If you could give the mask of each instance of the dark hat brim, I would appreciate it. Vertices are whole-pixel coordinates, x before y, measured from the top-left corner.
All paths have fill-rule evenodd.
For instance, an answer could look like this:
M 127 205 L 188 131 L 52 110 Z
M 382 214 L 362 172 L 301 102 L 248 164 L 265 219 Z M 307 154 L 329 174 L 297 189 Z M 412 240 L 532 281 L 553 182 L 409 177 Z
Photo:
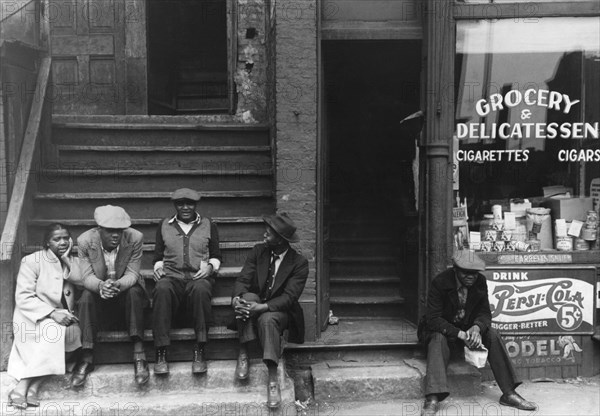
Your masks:
M 268 225 L 280 236 L 287 241 L 291 243 L 296 243 L 300 241 L 300 239 L 297 233 L 298 232 L 294 232 L 289 238 L 281 234 L 280 233 L 270 217 L 264 216 L 263 217 L 263 221 Z

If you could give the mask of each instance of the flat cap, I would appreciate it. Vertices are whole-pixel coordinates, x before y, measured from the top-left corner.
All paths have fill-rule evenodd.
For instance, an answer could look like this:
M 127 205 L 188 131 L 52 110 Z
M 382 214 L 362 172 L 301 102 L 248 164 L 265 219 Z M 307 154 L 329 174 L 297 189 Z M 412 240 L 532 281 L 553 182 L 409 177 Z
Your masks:
M 98 226 L 105 228 L 125 229 L 131 226 L 131 221 L 130 217 L 123 208 L 118 206 L 106 205 L 104 206 L 100 206 L 95 209 L 94 215 L 94 219 Z
M 473 251 L 469 250 L 456 250 L 452 258 L 453 264 L 457 267 L 464 270 L 470 270 L 481 271 L 485 270 L 486 265 L 484 261 Z
M 181 188 L 174 191 L 171 196 L 171 200 L 175 201 L 176 200 L 185 200 L 185 199 L 197 202 L 201 199 L 200 194 L 197 192 L 191 189 L 187 188 Z

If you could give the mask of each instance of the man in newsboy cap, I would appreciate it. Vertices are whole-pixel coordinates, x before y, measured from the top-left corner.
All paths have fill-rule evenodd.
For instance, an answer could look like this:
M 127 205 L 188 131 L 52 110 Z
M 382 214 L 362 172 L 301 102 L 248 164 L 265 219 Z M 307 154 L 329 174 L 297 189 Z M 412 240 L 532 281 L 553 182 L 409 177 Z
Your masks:
M 240 343 L 240 347 L 236 369 L 236 377 L 241 380 L 248 379 L 249 367 L 247 347 L 248 343 L 258 338 L 263 349 L 263 361 L 268 368 L 267 405 L 271 408 L 276 408 L 280 405 L 281 397 L 277 374 L 278 363 L 281 355 L 281 336 L 285 329 L 289 329 L 289 341 L 295 343 L 304 343 L 304 316 L 298 300 L 304 288 L 308 275 L 308 260 L 289 246 L 299 241 L 295 224 L 285 212 L 275 215 L 263 217 L 265 224 L 264 243 L 257 244 L 248 255 L 242 270 L 235 283 L 232 304 L 235 314 Z
M 418 333 L 419 339 L 427 348 L 427 370 L 425 386 L 425 400 L 422 415 L 434 415 L 437 411 L 439 402 L 445 399 L 449 394 L 447 379 L 447 371 L 450 355 L 450 345 L 461 346 L 465 345 L 471 349 L 480 349 L 483 345 L 487 348 L 489 362 L 497 383 L 503 394 L 498 402 L 502 405 L 530 411 L 535 410 L 537 406 L 521 397 L 515 390 L 521 383 L 516 374 L 501 337 L 491 326 L 491 317 L 486 278 L 480 272 L 485 270 L 485 263 L 475 252 L 467 250 L 457 250 L 452 259 L 453 267 L 441 273 L 432 280 L 429 290 L 426 315 L 421 319 Z
M 211 318 L 211 308 L 212 290 L 215 282 L 214 278 L 220 267 L 222 257 L 219 246 L 219 237 L 217 228 L 210 218 L 202 216 L 195 210 L 201 195 L 192 189 L 182 188 L 173 192 L 171 196 L 176 212 L 174 216 L 163 219 L 157 228 L 154 262 L 154 278 L 156 282 L 153 298 L 153 334 L 156 351 L 155 374 L 168 374 L 167 348 L 170 344 L 169 332 L 171 328 L 173 314 L 183 305 L 192 318 L 196 337 L 192 358 L 192 374 L 198 374 L 207 372 L 205 348 L 208 338 L 208 325 Z
M 149 371 L 143 345 L 143 337 L 144 325 L 143 312 L 148 300 L 143 279 L 140 274 L 143 238 L 142 233 L 130 227 L 131 219 L 124 209 L 118 206 L 106 205 L 95 208 L 94 217 L 97 226 L 81 234 L 77 240 L 78 254 L 83 266 L 83 280 L 85 288 L 78 302 L 80 325 L 82 332 L 82 353 L 79 361 L 74 370 L 71 382 L 72 387 L 79 387 L 83 386 L 89 373 L 93 370 L 93 349 L 98 329 L 124 317 L 129 335 L 133 344 L 133 354 L 135 381 L 141 386 L 149 380 Z

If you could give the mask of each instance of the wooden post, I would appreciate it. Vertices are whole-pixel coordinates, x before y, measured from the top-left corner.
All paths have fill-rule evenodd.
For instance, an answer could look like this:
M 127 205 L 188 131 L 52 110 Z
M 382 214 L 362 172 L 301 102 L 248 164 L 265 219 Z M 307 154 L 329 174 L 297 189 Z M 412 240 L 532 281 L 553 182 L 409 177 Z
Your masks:
M 422 313 L 426 300 L 425 295 L 430 281 L 439 273 L 446 269 L 452 247 L 451 240 L 451 192 L 452 188 L 451 175 L 451 148 L 454 129 L 454 74 L 455 28 L 452 12 L 453 0 L 427 0 L 426 8 L 424 12 L 424 30 L 426 61 L 425 97 L 426 107 L 426 120 L 424 133 L 421 145 L 426 159 L 425 176 L 425 233 L 424 274 L 419 283 L 419 296 Z

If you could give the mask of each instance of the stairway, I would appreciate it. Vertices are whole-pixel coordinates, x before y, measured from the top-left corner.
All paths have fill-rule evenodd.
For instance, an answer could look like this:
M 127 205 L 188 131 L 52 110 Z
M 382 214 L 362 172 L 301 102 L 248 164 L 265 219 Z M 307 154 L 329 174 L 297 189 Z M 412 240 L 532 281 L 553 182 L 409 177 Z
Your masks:
M 213 292 L 213 325 L 210 330 L 207 351 L 208 359 L 231 359 L 237 356 L 237 333 L 225 328 L 232 318 L 230 303 L 233 283 L 250 249 L 262 239 L 264 228 L 261 215 L 274 212 L 273 177 L 269 131 L 266 125 L 242 125 L 236 124 L 204 125 L 167 121 L 165 117 L 129 118 L 125 116 L 101 117 L 63 117 L 55 117 L 52 132 L 52 142 L 56 150 L 55 155 L 47 155 L 37 179 L 38 188 L 34 198 L 34 212 L 28 223 L 28 252 L 40 248 L 43 228 L 53 222 L 64 222 L 71 231 L 74 240 L 84 231 L 95 226 L 92 215 L 96 206 L 109 204 L 122 206 L 132 218 L 132 226 L 144 234 L 142 272 L 149 294 L 153 290 L 152 267 L 156 228 L 162 218 L 174 215 L 174 207 L 169 198 L 172 191 L 182 186 L 198 190 L 202 196 L 197 208 L 201 215 L 213 218 L 219 230 L 223 264 Z M 123 327 L 116 325 L 112 331 L 100 333 L 95 357 L 98 363 L 129 363 L 131 359 L 131 344 Z M 174 342 L 169 355 L 172 361 L 190 361 L 194 335 L 183 319 L 175 322 L 172 338 Z M 145 339 L 148 358 L 154 358 L 151 328 L 151 308 L 147 311 Z
M 405 317 L 405 276 L 404 272 L 406 259 L 401 256 L 401 243 L 397 235 L 397 224 L 380 213 L 376 214 L 376 207 L 363 203 L 349 215 L 349 208 L 344 208 L 344 212 L 337 215 L 329 228 L 329 240 L 327 246 L 330 282 L 330 305 L 335 315 L 348 319 L 384 319 Z M 337 206 L 348 207 L 349 203 L 341 203 Z

